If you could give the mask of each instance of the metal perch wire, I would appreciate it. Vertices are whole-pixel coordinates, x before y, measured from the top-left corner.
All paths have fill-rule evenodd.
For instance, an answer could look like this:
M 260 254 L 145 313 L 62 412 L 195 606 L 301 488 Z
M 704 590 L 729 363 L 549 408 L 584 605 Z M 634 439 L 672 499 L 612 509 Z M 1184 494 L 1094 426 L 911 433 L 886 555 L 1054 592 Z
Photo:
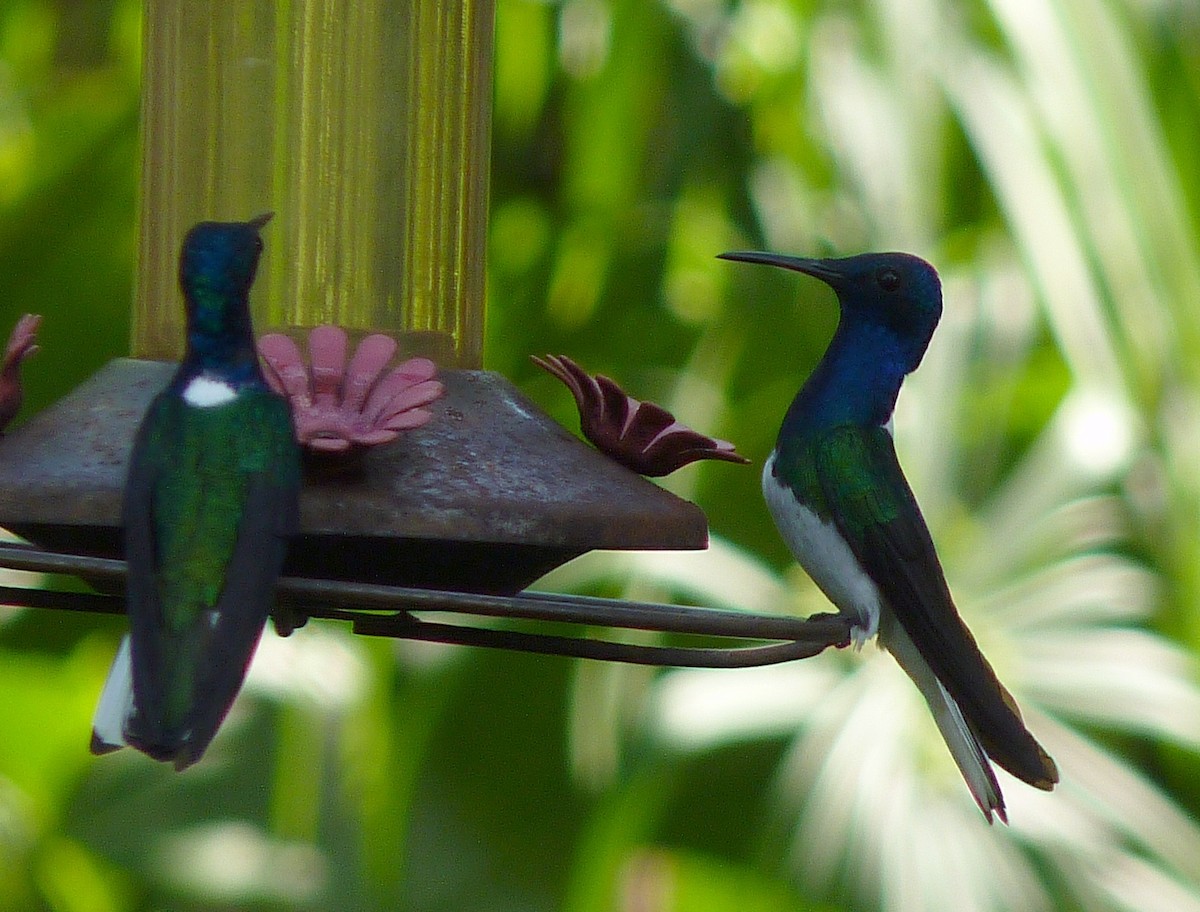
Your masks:
M 850 642 L 849 622 L 835 614 L 819 614 L 806 618 L 753 614 L 724 610 L 535 592 L 504 596 L 285 576 L 279 580 L 275 624 L 284 636 L 311 617 L 350 622 L 354 633 L 646 665 L 723 668 L 761 666 L 810 657 L 830 647 L 844 647 Z M 631 644 L 582 635 L 553 634 L 423 619 L 422 613 L 477 618 L 545 622 L 749 642 L 756 645 L 682 646 Z M 24 544 L 0 544 L 0 568 L 77 576 L 87 580 L 121 581 L 126 573 L 124 561 L 44 550 Z M 124 600 L 120 595 L 5 586 L 0 588 L 0 602 L 15 606 L 124 614 Z

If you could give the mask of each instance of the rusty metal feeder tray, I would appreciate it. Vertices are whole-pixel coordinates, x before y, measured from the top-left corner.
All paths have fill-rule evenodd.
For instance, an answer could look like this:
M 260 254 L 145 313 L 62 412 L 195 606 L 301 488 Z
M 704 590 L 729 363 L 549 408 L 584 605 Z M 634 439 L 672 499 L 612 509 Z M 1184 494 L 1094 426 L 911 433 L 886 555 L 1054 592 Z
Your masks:
M 291 545 L 286 575 L 500 594 L 516 593 L 557 565 L 592 549 L 701 549 L 707 546 L 707 523 L 700 509 L 621 467 L 565 431 L 498 374 L 481 371 L 442 371 L 447 394 L 433 406 L 434 420 L 391 444 L 366 450 L 348 472 L 306 483 L 301 496 L 301 534 Z M 0 525 L 49 549 L 103 557 L 120 557 L 120 507 L 128 457 L 136 428 L 152 397 L 169 381 L 174 364 L 117 358 L 59 402 L 0 439 Z

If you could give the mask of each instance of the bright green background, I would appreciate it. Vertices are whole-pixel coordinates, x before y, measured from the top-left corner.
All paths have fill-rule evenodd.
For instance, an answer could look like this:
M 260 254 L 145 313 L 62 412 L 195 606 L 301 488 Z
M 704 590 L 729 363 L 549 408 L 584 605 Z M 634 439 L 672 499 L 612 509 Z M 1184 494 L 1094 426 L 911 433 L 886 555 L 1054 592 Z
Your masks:
M 783 677 L 659 675 L 553 659 L 356 640 L 334 625 L 309 625 L 248 689 L 205 763 L 181 777 L 133 754 L 94 760 L 86 752 L 90 715 L 122 622 L 33 611 L 0 618 L 0 910 L 355 909 L 471 910 L 1096 909 L 1200 909 L 1200 703 L 1193 655 L 1200 640 L 1200 56 L 1200 5 L 1150 0 L 877 0 L 863 3 L 772 0 L 498 0 L 487 360 L 571 428 L 574 410 L 564 390 L 529 363 L 529 354 L 565 353 L 738 447 L 761 466 L 787 402 L 826 344 L 836 315 L 817 283 L 712 259 L 721 250 L 748 246 L 816 254 L 907 248 L 933 261 L 946 281 L 946 316 L 929 356 L 902 396 L 896 437 L 965 614 L 1063 766 L 1064 786 L 1045 799 L 1006 779 L 1014 826 L 986 828 L 923 721 L 892 732 L 883 713 L 860 751 L 848 739 L 872 693 L 911 698 L 901 675 L 873 654 L 827 657 Z M 42 351 L 26 367 L 29 415 L 127 349 L 135 202 L 139 9 L 131 0 L 0 1 L 0 331 L 27 310 L 43 314 Z M 764 610 L 821 610 L 821 601 L 791 564 L 760 503 L 757 470 L 716 464 L 687 468 L 667 484 L 705 507 L 715 538 L 708 564 L 594 557 L 548 581 L 562 588 Z

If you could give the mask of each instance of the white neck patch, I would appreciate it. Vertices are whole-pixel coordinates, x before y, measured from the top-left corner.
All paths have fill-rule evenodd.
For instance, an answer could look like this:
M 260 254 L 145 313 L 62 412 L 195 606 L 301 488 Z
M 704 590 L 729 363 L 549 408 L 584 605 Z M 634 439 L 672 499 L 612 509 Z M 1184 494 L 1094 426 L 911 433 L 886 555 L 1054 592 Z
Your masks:
M 196 407 L 205 408 L 217 406 L 230 402 L 237 396 L 237 392 L 233 386 L 225 382 L 206 375 L 199 375 L 190 381 L 183 391 L 183 398 L 188 404 Z

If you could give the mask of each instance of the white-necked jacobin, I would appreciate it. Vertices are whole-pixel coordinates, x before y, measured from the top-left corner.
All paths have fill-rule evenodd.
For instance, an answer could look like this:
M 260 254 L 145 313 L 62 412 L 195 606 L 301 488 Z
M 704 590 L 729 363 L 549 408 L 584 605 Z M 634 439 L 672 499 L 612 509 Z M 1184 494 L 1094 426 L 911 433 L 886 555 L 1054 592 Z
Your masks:
M 247 299 L 262 249 L 260 231 L 270 214 L 242 223 L 203 222 L 190 229 L 181 248 L 180 281 L 186 307 L 187 339 L 184 359 L 167 387 L 153 400 L 134 440 L 124 497 L 123 514 L 130 633 L 122 643 L 102 693 L 93 724 L 92 751 L 101 754 L 128 744 L 181 770 L 201 757 L 236 697 L 270 611 L 289 536 L 298 529 L 299 453 L 287 402 L 269 389 L 260 372 Z
M 833 287 L 840 305 L 840 321 L 825 354 L 788 409 L 762 477 L 764 496 L 778 529 L 796 558 L 839 611 L 852 619 L 854 639 L 859 644 L 875 634 L 919 688 L 975 800 L 989 821 L 994 813 L 1006 821 L 1004 800 L 989 759 L 1039 789 L 1051 790 L 1059 778 L 1055 764 L 1025 726 L 1013 697 L 1001 684 L 956 610 L 927 526 L 897 460 L 889 426 L 903 378 L 920 364 L 942 311 L 941 285 L 934 267 L 913 255 L 882 252 L 837 259 L 812 259 L 757 252 L 721 253 L 724 259 L 777 266 L 811 275 Z

